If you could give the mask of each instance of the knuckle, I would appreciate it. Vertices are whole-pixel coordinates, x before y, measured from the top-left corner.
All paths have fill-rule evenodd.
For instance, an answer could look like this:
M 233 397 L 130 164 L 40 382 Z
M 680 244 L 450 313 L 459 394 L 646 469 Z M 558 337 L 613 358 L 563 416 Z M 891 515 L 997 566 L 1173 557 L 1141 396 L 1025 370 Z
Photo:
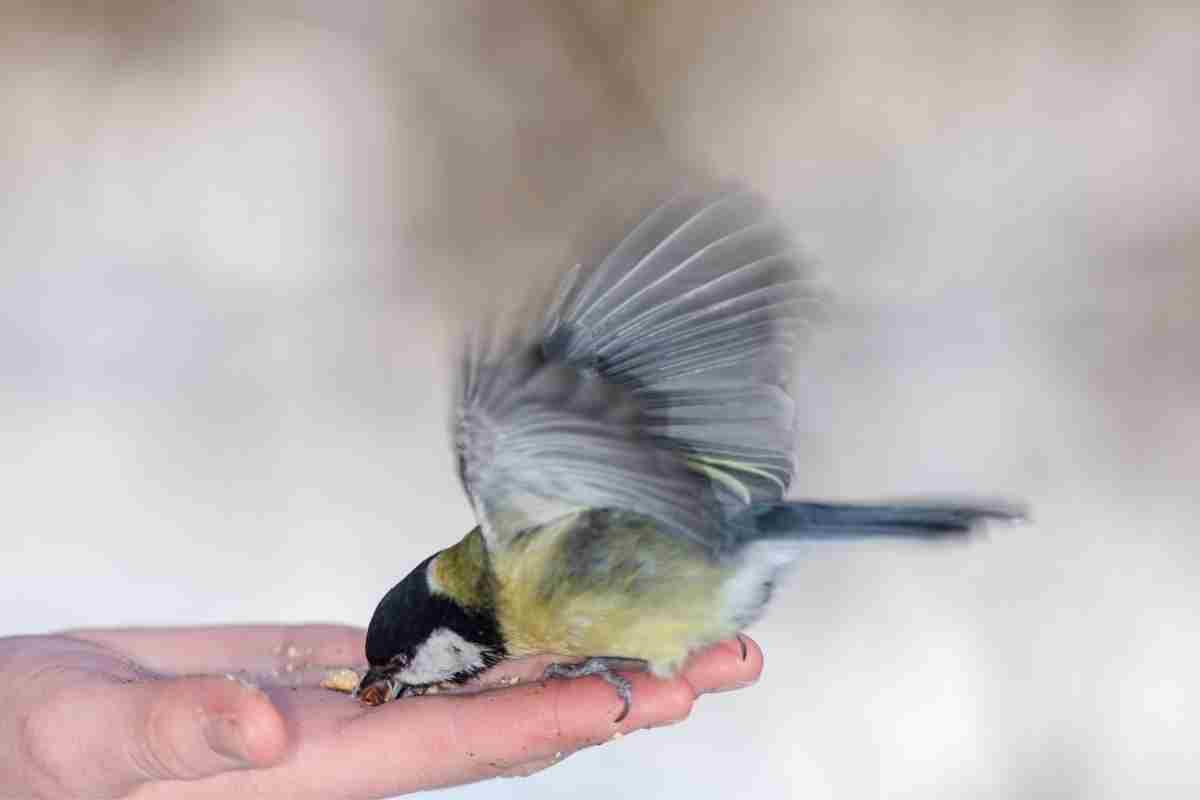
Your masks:
M 686 680 L 679 679 L 672 682 L 669 686 L 666 693 L 666 704 L 667 716 L 670 721 L 680 721 L 688 717 L 692 711 L 696 696 L 694 689 Z
M 134 737 L 136 744 L 130 754 L 136 768 L 148 779 L 156 779 L 168 777 L 189 778 L 198 777 L 198 773 L 191 767 L 178 746 L 178 734 L 176 727 L 175 710 L 168 695 L 164 692 L 147 704 L 142 716 L 136 723 L 141 727 L 140 735 Z M 198 708 L 197 716 L 201 715 Z

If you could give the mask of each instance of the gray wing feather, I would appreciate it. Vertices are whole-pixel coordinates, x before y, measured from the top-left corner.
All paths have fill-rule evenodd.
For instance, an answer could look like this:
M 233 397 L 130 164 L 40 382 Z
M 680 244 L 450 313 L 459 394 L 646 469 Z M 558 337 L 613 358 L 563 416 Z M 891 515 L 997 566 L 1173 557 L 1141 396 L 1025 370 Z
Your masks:
M 616 507 L 648 514 L 694 539 L 719 547 L 721 525 L 715 499 L 734 505 L 781 498 L 791 480 L 794 407 L 788 385 L 791 356 L 805 302 L 795 254 L 781 226 L 770 218 L 759 198 L 744 191 L 679 195 L 646 217 L 594 269 L 569 272 L 537 333 L 498 341 L 494 336 L 467 349 L 455 435 L 461 476 L 486 533 L 493 542 L 567 512 L 588 507 Z
M 463 371 L 468 377 L 461 392 L 456 437 L 460 475 L 488 541 L 499 546 L 516 533 L 584 508 L 624 508 L 648 514 L 701 543 L 713 542 L 712 522 L 696 502 L 706 487 L 677 457 L 643 436 L 636 421 L 637 409 L 627 395 L 598 376 L 579 372 L 566 365 L 545 361 L 535 346 L 513 342 L 510 357 Z

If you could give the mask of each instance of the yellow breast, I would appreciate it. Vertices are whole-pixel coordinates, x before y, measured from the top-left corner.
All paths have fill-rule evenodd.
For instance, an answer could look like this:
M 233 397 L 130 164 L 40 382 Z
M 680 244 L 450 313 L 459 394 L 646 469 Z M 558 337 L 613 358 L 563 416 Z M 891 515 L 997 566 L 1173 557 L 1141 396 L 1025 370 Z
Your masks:
M 514 657 L 546 652 L 572 657 L 605 656 L 644 659 L 658 675 L 675 672 L 690 651 L 732 635 L 735 631 L 721 610 L 722 571 L 701 546 L 657 529 L 652 520 L 620 512 L 588 511 L 574 514 L 516 538 L 510 546 L 492 556 L 497 585 L 497 612 L 509 651 Z

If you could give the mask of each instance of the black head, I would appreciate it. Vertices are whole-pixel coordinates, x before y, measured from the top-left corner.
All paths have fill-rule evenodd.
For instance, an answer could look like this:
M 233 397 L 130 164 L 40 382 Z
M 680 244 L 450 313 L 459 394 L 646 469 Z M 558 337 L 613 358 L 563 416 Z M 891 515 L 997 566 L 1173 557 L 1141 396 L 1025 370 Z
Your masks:
M 503 658 L 505 650 L 492 603 L 467 605 L 454 597 L 438 581 L 435 560 L 452 551 L 443 551 L 425 560 L 387 593 L 376 608 L 367 632 L 366 653 L 371 669 L 360 685 L 360 694 L 373 682 L 388 681 L 392 686 L 391 696 L 404 692 L 405 687 L 421 687 L 443 682 L 462 682 Z

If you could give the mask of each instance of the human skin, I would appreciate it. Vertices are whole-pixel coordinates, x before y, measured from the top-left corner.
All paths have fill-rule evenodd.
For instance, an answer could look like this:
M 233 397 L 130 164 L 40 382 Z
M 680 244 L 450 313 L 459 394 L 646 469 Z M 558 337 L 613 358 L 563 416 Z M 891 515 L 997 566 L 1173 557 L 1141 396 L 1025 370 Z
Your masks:
M 718 644 L 692 658 L 678 677 L 668 681 L 631 673 L 635 700 L 626 720 L 614 722 L 623 705 L 610 686 L 598 678 L 541 681 L 547 656 L 503 663 L 458 692 L 405 698 L 374 709 L 318 685 L 330 666 L 362 667 L 363 630 L 340 625 L 79 630 L 61 634 L 0 638 L 0 797 L 79 798 L 378 798 L 504 776 L 524 776 L 550 766 L 575 751 L 639 729 L 675 723 L 687 717 L 698 695 L 750 685 L 762 671 L 762 651 L 748 637 Z

